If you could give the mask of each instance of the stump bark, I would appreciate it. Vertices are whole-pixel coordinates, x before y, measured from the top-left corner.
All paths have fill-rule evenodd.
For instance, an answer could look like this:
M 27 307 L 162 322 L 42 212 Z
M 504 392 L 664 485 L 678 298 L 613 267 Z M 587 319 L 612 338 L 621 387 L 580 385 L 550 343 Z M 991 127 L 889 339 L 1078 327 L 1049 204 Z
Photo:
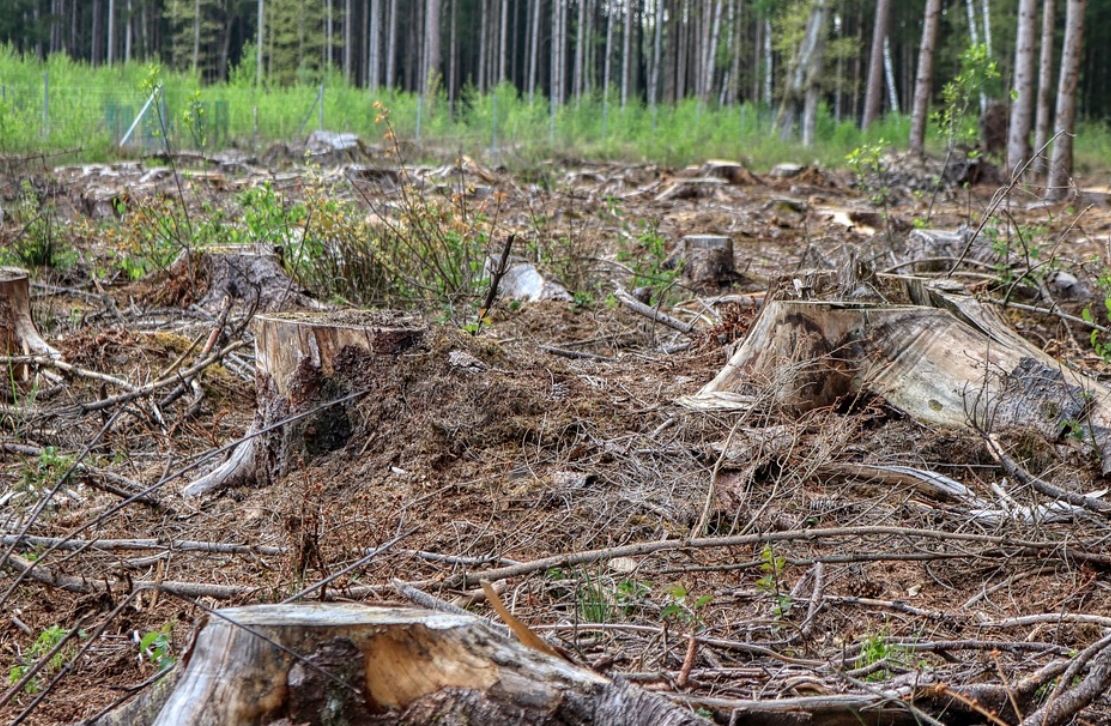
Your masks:
M 13 267 L 0 267 L 0 344 L 4 356 L 45 356 L 56 359 L 61 357 L 61 353 L 49 345 L 40 335 L 31 317 L 29 273 L 25 269 Z M 22 380 L 27 374 L 27 366 L 16 363 L 12 372 L 15 377 Z
M 182 252 L 169 268 L 169 282 L 154 294 L 157 300 L 164 304 L 180 302 L 179 298 L 200 295 L 195 304 L 209 310 L 218 310 L 226 298 L 262 312 L 273 312 L 297 309 L 306 310 L 325 310 L 329 307 L 309 296 L 306 290 L 291 279 L 283 269 L 282 251 L 279 246 L 263 244 L 209 246 L 201 250 L 189 250 Z
M 145 704 L 145 713 L 157 713 L 153 720 L 129 721 L 156 726 L 259 726 L 270 724 L 377 726 L 439 724 L 446 726 L 481 723 L 489 726 L 566 724 L 694 726 L 711 722 L 626 683 L 617 682 L 531 649 L 499 634 L 478 618 L 417 609 L 357 605 L 293 604 L 242 607 L 217 610 L 197 635 L 193 652 L 173 687 L 158 695 L 162 704 Z M 123 722 L 110 715 L 90 726 Z
M 713 235 L 690 235 L 683 238 L 684 248 L 684 276 L 694 285 L 704 287 L 715 287 L 727 285 L 736 281 L 738 277 L 735 271 L 733 242 L 730 237 Z
M 254 320 L 256 373 L 256 412 L 247 440 L 236 448 L 223 466 L 186 486 L 184 496 L 199 496 L 228 486 L 252 483 L 264 486 L 275 482 L 303 463 L 344 446 L 354 431 L 354 399 L 329 405 L 366 387 L 363 377 L 370 357 L 396 355 L 421 341 L 425 332 L 414 320 L 392 311 L 349 310 L 324 313 L 291 313 L 260 315 Z
M 777 300 L 766 305 L 744 342 L 716 377 L 695 395 L 682 400 L 689 406 L 701 409 L 772 407 L 794 413 L 834 404 L 842 398 L 874 394 L 920 421 L 958 428 L 973 426 L 988 432 L 1012 428 L 1034 429 L 1051 440 L 1079 425 L 1101 453 L 1103 474 L 1111 473 L 1111 389 L 1064 366 L 1013 332 L 1003 319 L 971 297 L 919 289 L 914 305 Z

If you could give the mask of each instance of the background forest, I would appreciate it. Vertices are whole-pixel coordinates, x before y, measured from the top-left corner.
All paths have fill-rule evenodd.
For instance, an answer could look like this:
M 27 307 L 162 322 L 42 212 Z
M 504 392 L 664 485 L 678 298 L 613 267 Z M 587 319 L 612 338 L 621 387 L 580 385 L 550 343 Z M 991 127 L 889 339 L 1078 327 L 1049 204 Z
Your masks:
M 706 118 L 732 138 L 750 133 L 765 139 L 776 120 L 786 141 L 796 129 L 807 145 L 815 137 L 835 143 L 834 155 L 861 142 L 853 132 L 884 116 L 894 120 L 874 135 L 920 147 L 928 98 L 935 109 L 953 80 L 974 86 L 980 108 L 966 120 L 972 126 L 993 100 L 1009 105 L 1024 80 L 1020 66 L 1023 46 L 1040 67 L 1027 75 L 1029 106 L 1040 87 L 1041 125 L 1034 149 L 1050 138 L 1056 90 L 1067 85 L 1060 73 L 1067 14 L 1084 20 L 1083 36 L 1101 38 L 1111 20 L 1111 0 L 790 0 L 259 0 L 11 0 L 0 6 L 0 64 L 1 104 L 38 113 L 46 95 L 77 85 L 86 91 L 62 117 L 92 114 L 92 121 L 125 126 L 143 98 L 134 98 L 148 64 L 185 74 L 167 83 L 176 112 L 203 83 L 208 101 L 229 98 L 219 89 L 252 88 L 252 99 L 223 113 L 208 141 L 248 129 L 269 139 L 288 138 L 311 121 L 320 84 L 336 89 L 374 88 L 370 95 L 327 98 L 320 106 L 319 124 L 335 130 L 365 131 L 372 100 L 385 99 L 402 134 L 420 136 L 423 111 L 425 132 L 435 135 L 463 118 L 482 119 L 475 143 L 498 145 L 498 121 L 520 109 L 516 139 L 533 139 L 549 119 L 548 143 L 566 148 L 586 132 L 602 138 L 620 129 L 627 144 L 649 147 L 662 122 L 688 131 Z M 1110 49 L 1097 42 L 1074 42 L 1077 68 L 1076 117 L 1101 124 L 1111 113 Z M 75 77 L 71 61 L 112 69 L 116 75 Z M 697 148 L 714 151 L 713 130 L 697 137 Z M 1032 37 L 1021 38 L 1022 17 L 1029 17 Z M 51 89 L 41 68 L 57 68 Z M 58 131 L 44 120 L 41 138 Z M 722 118 L 711 114 L 732 109 L 741 113 Z M 88 139 L 85 130 L 69 136 Z

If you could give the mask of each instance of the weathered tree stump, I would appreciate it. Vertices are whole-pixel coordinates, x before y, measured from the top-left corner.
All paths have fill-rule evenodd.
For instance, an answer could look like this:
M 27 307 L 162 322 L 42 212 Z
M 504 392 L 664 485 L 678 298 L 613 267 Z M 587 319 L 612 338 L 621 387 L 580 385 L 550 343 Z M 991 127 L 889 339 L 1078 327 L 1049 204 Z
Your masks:
M 256 412 L 250 433 L 252 437 L 235 449 L 227 462 L 208 475 L 189 484 L 182 493 L 195 497 L 227 486 L 251 483 L 268 486 L 304 462 L 343 447 L 352 434 L 355 399 L 331 405 L 326 404 L 358 392 L 366 383 L 360 379 L 371 356 L 393 356 L 422 341 L 424 331 L 414 320 L 392 311 L 349 310 L 324 313 L 274 313 L 255 318 Z
M 311 310 L 324 310 L 329 307 L 309 296 L 307 291 L 289 278 L 282 265 L 282 249 L 276 245 L 258 244 L 218 245 L 182 252 L 168 269 L 168 281 L 155 292 L 155 298 L 163 304 L 176 303 L 196 297 L 195 304 L 209 310 L 219 309 L 226 298 L 262 312 L 274 312 L 294 309 Z
M 715 378 L 683 403 L 699 409 L 771 407 L 794 413 L 831 405 L 843 398 L 873 393 L 920 421 L 958 428 L 973 426 L 987 432 L 1013 428 L 1034 429 L 1051 440 L 1079 425 L 1101 453 L 1104 474 L 1111 473 L 1111 389 L 1066 367 L 1010 330 L 1005 321 L 970 297 L 931 290 L 917 292 L 919 305 L 899 305 L 779 300 L 766 305 L 741 346 Z
M 733 243 L 731 237 L 714 235 L 688 235 L 683 238 L 684 248 L 684 263 L 683 274 L 694 286 L 713 287 L 727 285 L 736 281 L 738 277 L 735 271 Z
M 56 359 L 61 357 L 60 352 L 53 348 L 42 338 L 32 320 L 30 304 L 30 288 L 28 271 L 21 268 L 11 267 L 0 267 L 0 344 L 4 356 L 45 356 Z M 20 364 L 13 366 L 12 373 L 18 380 L 27 376 L 27 367 Z
M 510 640 L 476 617 L 409 608 L 351 605 L 295 604 L 231 608 L 218 611 L 197 634 L 193 652 L 172 689 L 159 694 L 162 704 L 145 703 L 145 713 L 157 713 L 153 720 L 122 720 L 111 714 L 90 726 L 124 723 L 164 726 L 258 726 L 281 723 L 315 726 L 330 724 L 357 726 L 500 724 L 543 725 L 567 724 L 693 726 L 711 722 L 626 683 L 616 682 Z

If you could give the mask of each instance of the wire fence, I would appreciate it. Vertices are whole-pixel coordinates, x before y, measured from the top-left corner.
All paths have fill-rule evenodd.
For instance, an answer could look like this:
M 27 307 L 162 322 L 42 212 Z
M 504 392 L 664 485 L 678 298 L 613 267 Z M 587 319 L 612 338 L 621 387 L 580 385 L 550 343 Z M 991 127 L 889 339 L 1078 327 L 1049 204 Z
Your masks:
M 303 85 L 260 92 L 232 86 L 211 86 L 198 93 L 178 85 L 166 86 L 144 113 L 147 96 L 127 84 L 94 86 L 52 84 L 47 72 L 40 83 L 7 83 L 0 76 L 0 153 L 9 153 L 81 149 L 85 157 L 108 157 L 124 153 L 147 153 L 163 149 L 217 151 L 231 147 L 261 150 L 270 144 L 300 142 L 315 129 L 353 133 L 373 144 L 387 132 L 382 122 L 386 108 L 394 137 L 403 144 L 430 145 L 470 154 L 556 149 L 582 153 L 625 155 L 631 147 L 658 158 L 731 154 L 768 140 L 773 123 L 768 108 L 748 104 L 714 109 L 696 101 L 652 108 L 637 104 L 620 105 L 611 101 L 617 94 L 601 94 L 553 108 L 545 98 L 528 101 L 508 84 L 485 94 L 469 93 L 451 105 L 442 96 L 430 98 L 386 90 L 374 92 L 347 86 Z

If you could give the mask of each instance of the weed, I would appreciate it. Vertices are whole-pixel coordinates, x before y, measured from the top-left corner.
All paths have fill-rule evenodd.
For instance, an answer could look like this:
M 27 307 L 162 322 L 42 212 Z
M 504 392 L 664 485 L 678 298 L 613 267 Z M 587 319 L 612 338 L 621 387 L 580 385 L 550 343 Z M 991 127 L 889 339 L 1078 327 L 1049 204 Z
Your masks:
M 913 651 L 906 647 L 891 643 L 889 635 L 886 630 L 867 636 L 861 643 L 862 668 L 883 663 L 910 667 L 916 665 L 921 668 L 929 665 L 924 661 L 913 663 Z M 892 673 L 886 668 L 879 668 L 866 676 L 866 680 L 873 682 L 884 681 L 891 677 Z
M 70 631 L 58 626 L 53 626 L 44 630 L 26 652 L 20 663 L 12 666 L 9 672 L 9 683 L 14 685 L 24 678 L 37 660 L 53 649 L 67 637 Z M 38 672 L 43 675 L 48 675 L 61 669 L 68 659 L 73 655 L 64 648 L 54 654 L 44 668 Z M 40 679 L 36 677 L 29 680 L 24 687 L 25 691 L 30 694 L 38 693 L 42 687 Z M 88 637 L 83 631 L 79 631 L 77 635 L 81 638 Z
M 783 586 L 783 577 L 786 566 L 786 560 L 782 557 L 777 555 L 770 544 L 764 547 L 760 555 L 761 563 L 760 568 L 763 575 L 755 581 L 757 589 L 769 596 L 772 601 L 772 609 L 773 617 L 777 620 L 782 620 L 788 615 L 793 606 L 791 595 Z
M 0 256 L 0 262 L 22 266 L 68 269 L 78 261 L 77 251 L 64 243 L 62 231 L 58 228 L 53 203 L 43 203 L 29 181 L 23 180 L 12 215 L 14 222 L 21 226 L 21 232 L 16 235 L 11 245 Z
M 661 612 L 661 620 L 672 620 L 688 625 L 697 630 L 704 625 L 703 611 L 713 600 L 713 596 L 708 594 L 695 597 L 682 583 L 675 583 L 667 590 L 667 603 Z
M 985 44 L 977 44 L 970 47 L 960 55 L 960 69 L 957 75 L 942 88 L 942 104 L 931 116 L 946 141 L 947 150 L 951 151 L 958 145 L 974 146 L 978 136 L 978 129 L 972 109 L 982 95 L 990 93 L 1000 77 L 997 63 L 991 59 Z
M 25 463 L 21 473 L 20 488 L 27 494 L 33 494 L 40 490 L 44 490 L 64 472 L 68 470 L 73 461 L 72 457 L 58 454 L 56 447 L 46 446 L 39 455 Z
M 141 661 L 145 659 L 159 671 L 169 668 L 176 662 L 176 658 L 172 655 L 172 622 L 166 622 L 157 630 L 151 631 L 139 638 L 137 631 L 135 634 L 139 647 Z

